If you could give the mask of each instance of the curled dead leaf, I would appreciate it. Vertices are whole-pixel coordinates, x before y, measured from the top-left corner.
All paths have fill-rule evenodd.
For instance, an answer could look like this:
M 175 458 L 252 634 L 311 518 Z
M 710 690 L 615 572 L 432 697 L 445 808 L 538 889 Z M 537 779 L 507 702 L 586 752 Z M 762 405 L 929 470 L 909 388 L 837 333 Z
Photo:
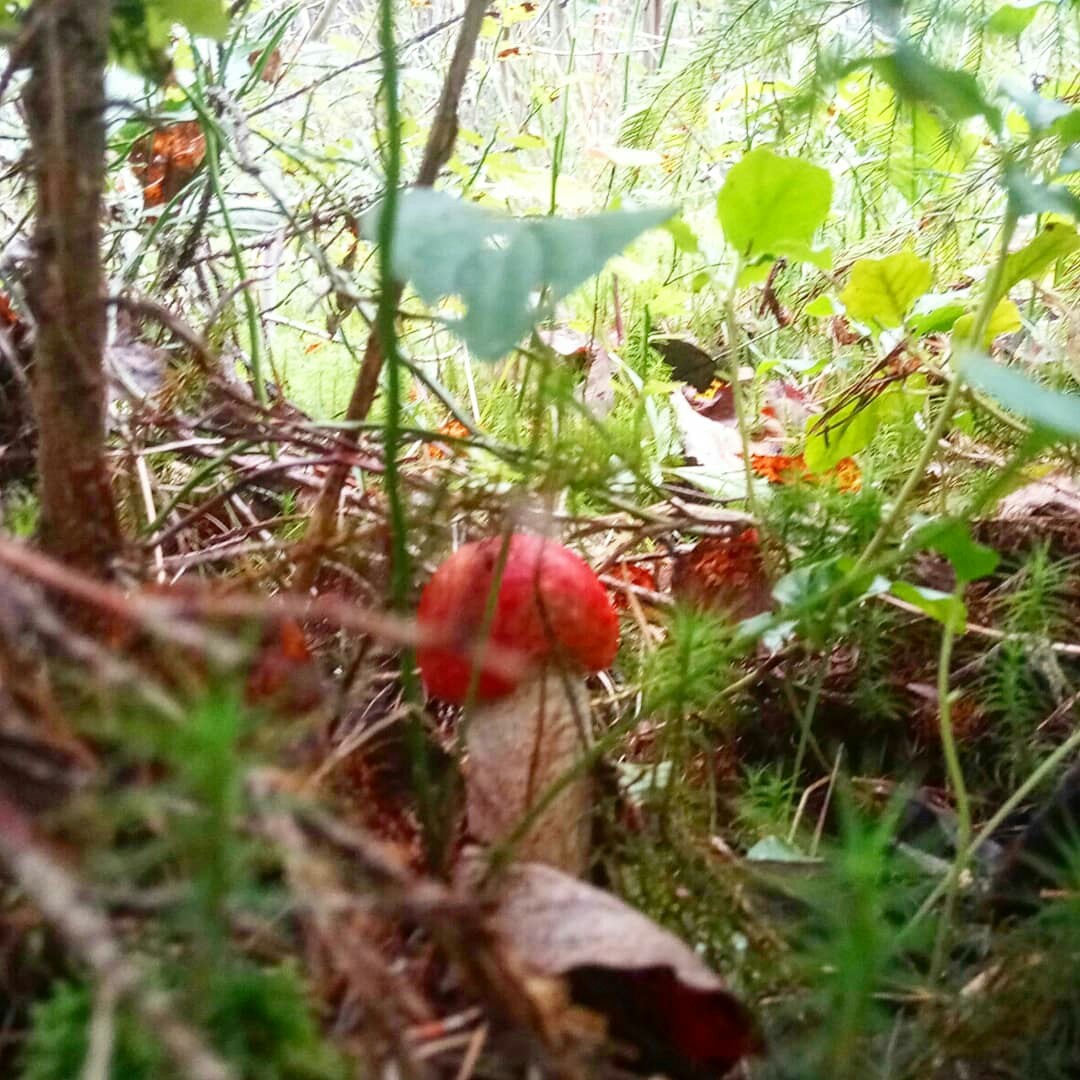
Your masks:
M 680 939 L 616 897 L 545 865 L 516 863 L 501 880 L 491 924 L 498 942 L 510 950 L 522 968 L 541 977 L 566 979 L 572 1003 L 604 1017 L 620 1063 L 639 1072 L 661 1072 L 677 1080 L 722 1075 L 742 1059 L 763 1050 L 763 1039 L 751 1011 L 728 989 L 723 980 Z

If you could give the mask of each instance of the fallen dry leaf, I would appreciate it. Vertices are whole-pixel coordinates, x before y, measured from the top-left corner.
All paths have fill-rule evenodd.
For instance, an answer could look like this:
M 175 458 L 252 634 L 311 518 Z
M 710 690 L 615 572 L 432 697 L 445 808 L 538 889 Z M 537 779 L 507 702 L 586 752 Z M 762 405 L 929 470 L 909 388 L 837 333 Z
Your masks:
M 143 190 L 144 207 L 148 209 L 164 205 L 177 195 L 192 179 L 205 157 L 206 144 L 201 125 L 196 121 L 182 121 L 153 130 L 136 140 L 129 154 L 129 162 Z
M 443 442 L 435 440 L 425 443 L 424 454 L 431 460 L 443 460 L 452 454 L 456 456 L 462 449 L 452 442 Z M 452 439 L 462 439 L 469 438 L 471 433 L 464 423 L 452 417 L 440 426 L 438 434 L 448 436 Z
M 855 492 L 861 490 L 861 471 L 856 461 L 850 457 L 843 458 L 834 467 L 823 474 L 815 474 L 808 469 L 803 455 L 765 454 L 752 454 L 751 465 L 754 473 L 776 484 L 790 484 L 800 482 L 817 484 L 834 479 L 840 491 Z
M 734 619 L 745 619 L 769 610 L 771 606 L 771 584 L 766 571 L 757 528 L 732 529 L 727 535 L 702 539 L 693 549 L 678 556 L 674 562 L 672 588 L 676 596 L 699 607 L 722 612 Z
M 566 978 L 573 1002 L 603 1016 L 623 1063 L 639 1072 L 662 1072 L 677 1079 L 705 1076 L 720 1077 L 743 1058 L 763 1050 L 763 1040 L 752 1013 L 684 942 L 614 896 L 545 865 L 517 863 L 502 878 L 491 923 L 498 940 L 510 949 L 520 965 L 539 976 Z
M 657 588 L 657 582 L 654 573 L 649 569 L 637 563 L 619 562 L 609 570 L 609 576 L 632 585 L 655 592 Z M 618 589 L 609 589 L 613 604 L 619 610 L 626 610 L 629 606 L 629 600 L 626 593 Z

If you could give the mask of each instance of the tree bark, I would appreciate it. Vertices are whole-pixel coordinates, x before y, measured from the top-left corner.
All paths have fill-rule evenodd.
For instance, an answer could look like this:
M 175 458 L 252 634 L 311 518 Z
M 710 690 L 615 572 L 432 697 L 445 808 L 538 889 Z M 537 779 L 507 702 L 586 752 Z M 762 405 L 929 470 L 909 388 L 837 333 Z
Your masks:
M 31 377 L 31 391 L 38 430 L 38 462 L 41 544 L 50 554 L 86 572 L 106 577 L 121 540 L 106 458 L 104 351 L 106 326 L 100 240 L 101 199 L 105 170 L 104 72 L 107 55 L 110 0 L 38 0 L 28 16 L 25 58 L 31 70 L 23 96 L 32 151 L 36 197 L 33 266 L 28 284 L 29 303 L 36 323 L 36 341 Z

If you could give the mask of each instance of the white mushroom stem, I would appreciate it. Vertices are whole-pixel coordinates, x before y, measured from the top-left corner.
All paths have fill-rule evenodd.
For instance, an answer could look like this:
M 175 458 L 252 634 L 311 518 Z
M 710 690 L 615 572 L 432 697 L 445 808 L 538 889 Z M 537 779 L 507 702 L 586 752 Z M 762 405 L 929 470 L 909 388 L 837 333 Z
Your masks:
M 504 844 L 547 797 L 556 781 L 565 784 L 533 820 L 526 831 L 515 843 L 512 854 L 518 860 L 547 863 L 577 877 L 587 869 L 591 828 L 592 784 L 586 769 L 567 781 L 566 774 L 578 764 L 586 747 L 589 706 L 581 676 L 547 668 L 504 699 L 476 706 L 467 720 L 466 744 L 468 753 L 466 780 L 468 826 L 473 839 L 490 845 Z

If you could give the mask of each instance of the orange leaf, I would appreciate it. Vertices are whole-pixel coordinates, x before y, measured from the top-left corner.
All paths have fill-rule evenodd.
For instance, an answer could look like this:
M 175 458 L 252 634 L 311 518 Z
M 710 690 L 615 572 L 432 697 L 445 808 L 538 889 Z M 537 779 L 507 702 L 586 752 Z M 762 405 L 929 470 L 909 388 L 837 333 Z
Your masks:
M 723 612 L 735 619 L 745 619 L 769 610 L 771 603 L 771 585 L 766 571 L 757 529 L 748 527 L 724 535 L 702 539 L 691 551 L 681 554 L 674 562 L 672 587 L 677 596 L 698 606 Z
M 452 418 L 439 427 L 439 434 L 447 436 L 453 439 L 459 439 L 468 438 L 471 433 L 465 425 L 456 419 Z M 426 444 L 425 451 L 426 456 L 432 460 L 443 460 L 451 454 L 457 454 L 461 451 L 452 444 L 448 448 L 437 441 L 432 441 Z
M 129 156 L 129 162 L 143 189 L 144 207 L 151 208 L 167 203 L 188 184 L 205 158 L 206 144 L 201 125 L 196 121 L 182 121 L 156 129 L 139 138 L 132 146 Z
M 609 573 L 611 577 L 635 586 L 655 592 L 658 588 L 654 573 L 647 568 L 637 563 L 621 562 L 612 567 Z M 621 589 L 611 588 L 609 592 L 616 610 L 626 610 L 629 606 L 629 595 Z
M 751 466 L 755 474 L 775 484 L 792 484 L 802 481 L 818 485 L 827 480 L 835 480 L 839 490 L 846 492 L 858 492 L 861 487 L 861 472 L 857 463 L 850 457 L 843 458 L 823 476 L 809 472 L 803 455 L 769 455 L 760 454 L 751 456 Z

